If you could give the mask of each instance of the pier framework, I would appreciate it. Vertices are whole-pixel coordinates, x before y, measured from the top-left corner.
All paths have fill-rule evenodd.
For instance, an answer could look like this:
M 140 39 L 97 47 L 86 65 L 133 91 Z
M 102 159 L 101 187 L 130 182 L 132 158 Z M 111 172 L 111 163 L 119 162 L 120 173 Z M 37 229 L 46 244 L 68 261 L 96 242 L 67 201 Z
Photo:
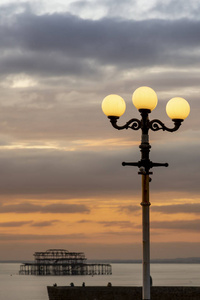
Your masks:
M 44 252 L 34 252 L 35 261 L 32 263 L 23 263 L 20 267 L 19 275 L 24 275 L 82 275 L 108 275 L 112 274 L 112 268 L 110 264 L 93 264 L 87 263 L 87 259 L 83 252 L 70 252 L 66 250 L 62 249 L 50 249 Z

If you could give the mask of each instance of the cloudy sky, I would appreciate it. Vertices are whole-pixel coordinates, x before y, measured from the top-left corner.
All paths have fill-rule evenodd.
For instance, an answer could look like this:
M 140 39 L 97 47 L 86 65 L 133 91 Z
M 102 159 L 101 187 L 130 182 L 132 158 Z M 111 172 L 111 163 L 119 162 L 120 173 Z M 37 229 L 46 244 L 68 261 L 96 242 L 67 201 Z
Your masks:
M 191 112 L 177 133 L 150 132 L 151 148 L 151 160 L 158 162 L 169 162 L 169 168 L 154 169 L 151 185 L 151 258 L 169 258 L 199 256 L 200 244 L 200 186 L 199 182 L 200 154 L 199 104 L 200 86 L 200 1 L 140 0 L 91 0 L 85 1 L 67 0 L 32 0 L 22 1 L 0 0 L 0 196 L 0 259 L 32 259 L 32 254 L 36 251 L 44 251 L 50 248 L 62 248 L 73 251 L 84 251 L 88 258 L 100 258 L 141 259 L 141 180 L 136 168 L 122 167 L 121 161 L 138 161 L 140 157 L 139 147 L 141 133 L 132 130 L 118 131 L 113 128 L 101 110 L 102 99 L 109 94 L 116 93 L 123 97 L 127 104 L 127 110 L 120 120 L 121 125 L 134 116 L 139 118 L 139 114 L 131 102 L 132 93 L 140 86 L 150 86 L 156 91 L 159 100 L 157 108 L 151 114 L 150 118 L 159 118 L 168 126 L 172 126 L 171 121 L 167 116 L 165 110 L 166 103 L 174 96 L 184 97 L 190 103 Z

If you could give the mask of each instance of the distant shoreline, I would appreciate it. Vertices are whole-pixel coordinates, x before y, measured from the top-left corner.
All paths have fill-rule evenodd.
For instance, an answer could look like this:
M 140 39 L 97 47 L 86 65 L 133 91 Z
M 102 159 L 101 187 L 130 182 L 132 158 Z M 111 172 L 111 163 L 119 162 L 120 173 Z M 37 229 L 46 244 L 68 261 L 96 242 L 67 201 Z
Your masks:
M 163 264 L 167 263 L 176 264 L 200 264 L 200 257 L 190 257 L 188 258 L 184 258 L 166 259 L 153 259 L 151 260 L 151 264 Z M 142 260 L 120 259 L 88 259 L 87 262 L 92 263 L 112 263 L 133 264 L 141 264 L 142 262 Z M 26 260 L 1 260 L 0 263 L 30 263 L 34 261 Z

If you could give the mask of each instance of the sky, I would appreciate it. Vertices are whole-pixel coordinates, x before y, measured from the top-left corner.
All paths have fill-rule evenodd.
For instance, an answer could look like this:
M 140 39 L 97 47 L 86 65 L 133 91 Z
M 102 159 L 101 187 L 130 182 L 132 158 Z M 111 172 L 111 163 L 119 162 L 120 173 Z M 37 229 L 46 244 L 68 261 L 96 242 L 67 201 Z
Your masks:
M 158 118 L 169 127 L 174 126 L 165 111 L 166 103 L 175 96 L 186 98 L 191 107 L 191 112 L 178 131 L 173 133 L 162 131 L 150 132 L 151 153 L 149 158 L 155 162 L 169 162 L 169 168 L 154 168 L 150 186 L 151 258 L 199 257 L 200 243 L 200 186 L 199 182 L 200 156 L 199 152 L 200 140 L 199 115 L 200 75 L 200 1 L 140 0 L 104 0 L 72 1 L 58 0 L 22 1 L 0 0 L 0 185 L 0 260 L 32 260 L 34 252 L 55 248 L 78 252 L 83 251 L 88 259 L 142 259 L 141 178 L 136 167 L 122 167 L 121 161 L 139 161 L 140 132 L 129 130 L 116 131 L 101 110 L 101 101 L 109 94 L 118 94 L 126 100 L 127 110 L 118 123 L 125 124 L 130 118 L 140 118 L 139 114 L 132 104 L 132 94 L 139 86 L 148 86 L 154 89 L 158 96 L 158 105 L 150 115 L 150 119 Z

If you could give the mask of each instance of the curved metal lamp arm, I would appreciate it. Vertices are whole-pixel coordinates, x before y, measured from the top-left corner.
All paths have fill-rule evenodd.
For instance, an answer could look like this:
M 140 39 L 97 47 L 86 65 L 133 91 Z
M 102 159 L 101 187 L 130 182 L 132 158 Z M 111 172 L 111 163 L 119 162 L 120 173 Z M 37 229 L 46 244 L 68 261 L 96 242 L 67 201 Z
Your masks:
M 152 131 L 156 131 L 161 130 L 171 132 L 177 131 L 181 125 L 181 123 L 184 121 L 181 119 L 173 119 L 172 121 L 174 122 L 174 126 L 173 128 L 169 128 L 164 125 L 164 123 L 157 119 L 153 119 L 155 120 L 149 121 L 149 127 Z
M 119 130 L 126 129 L 130 128 L 134 130 L 139 130 L 141 127 L 141 121 L 135 118 L 132 119 L 128 121 L 125 125 L 121 126 L 117 125 L 117 119 L 118 121 L 119 117 L 112 116 L 108 116 L 113 127 Z

